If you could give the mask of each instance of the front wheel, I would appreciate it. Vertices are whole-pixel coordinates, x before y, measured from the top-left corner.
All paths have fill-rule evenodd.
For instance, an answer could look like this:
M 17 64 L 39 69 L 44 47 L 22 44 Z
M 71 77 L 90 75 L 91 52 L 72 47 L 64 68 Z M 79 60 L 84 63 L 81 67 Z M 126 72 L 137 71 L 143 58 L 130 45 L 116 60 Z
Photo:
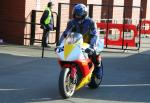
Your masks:
M 66 69 L 62 69 L 61 73 L 60 71 L 59 82 L 59 91 L 61 95 L 64 99 L 71 97 L 74 93 L 76 85 L 77 84 L 73 83 L 70 77 L 70 69 L 68 68 L 64 68 Z

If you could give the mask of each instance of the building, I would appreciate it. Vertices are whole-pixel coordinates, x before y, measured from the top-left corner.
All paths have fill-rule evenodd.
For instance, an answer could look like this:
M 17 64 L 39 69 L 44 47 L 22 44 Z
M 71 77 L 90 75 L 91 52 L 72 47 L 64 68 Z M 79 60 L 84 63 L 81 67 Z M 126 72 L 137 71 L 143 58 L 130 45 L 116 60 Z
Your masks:
M 24 45 L 25 43 L 25 38 L 30 38 L 31 36 L 31 24 L 32 10 L 40 10 L 38 11 L 44 10 L 45 7 L 48 1 L 49 0 L 33 0 L 35 1 L 27 0 L 1 0 L 0 7 L 0 23 L 1 21 L 0 29 L 0 39 L 3 39 L 3 41 L 8 43 Z M 54 11 L 58 12 L 58 3 L 75 3 L 81 2 L 85 4 L 90 4 L 109 5 L 113 5 L 132 6 L 142 6 L 142 18 L 145 19 L 150 20 L 150 14 L 148 11 L 148 10 L 150 6 L 150 1 L 148 0 L 53 0 L 54 4 L 55 4 L 53 10 Z M 108 8 L 101 6 L 94 6 L 93 9 L 93 19 L 96 21 L 100 21 L 101 19 L 105 19 L 109 17 L 109 19 L 118 19 L 123 18 L 123 12 L 124 8 L 114 7 L 110 7 L 109 10 L 109 16 L 108 13 Z M 62 6 L 61 19 L 61 29 L 63 31 L 69 18 L 69 13 L 71 13 L 70 6 L 64 4 L 64 6 Z M 125 18 L 128 18 L 133 20 L 139 18 L 140 9 L 133 8 L 129 7 L 131 8 L 125 8 Z M 36 16 L 36 22 L 39 23 L 39 19 L 42 13 L 43 12 L 39 12 Z M 36 28 L 35 31 L 36 33 L 41 32 L 41 30 Z

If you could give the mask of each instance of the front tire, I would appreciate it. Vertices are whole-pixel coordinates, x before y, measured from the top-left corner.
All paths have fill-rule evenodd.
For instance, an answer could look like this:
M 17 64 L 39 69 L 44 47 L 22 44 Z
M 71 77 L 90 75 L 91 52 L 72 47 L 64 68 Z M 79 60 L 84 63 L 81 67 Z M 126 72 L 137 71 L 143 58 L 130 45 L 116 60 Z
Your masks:
M 62 97 L 65 99 L 70 97 L 74 94 L 76 85 L 75 83 L 72 83 L 70 76 L 70 69 L 68 68 L 64 68 L 66 69 L 62 69 L 61 73 L 60 71 L 59 82 L 59 91 Z

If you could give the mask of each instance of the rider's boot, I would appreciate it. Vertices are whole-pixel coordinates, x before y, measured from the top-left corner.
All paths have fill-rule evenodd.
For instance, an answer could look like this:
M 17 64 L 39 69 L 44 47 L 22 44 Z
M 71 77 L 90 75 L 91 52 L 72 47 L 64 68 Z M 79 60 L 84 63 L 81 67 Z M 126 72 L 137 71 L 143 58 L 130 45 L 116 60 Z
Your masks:
M 101 71 L 102 68 L 101 59 L 99 55 L 97 55 L 95 60 L 96 60 L 94 64 L 95 64 L 95 67 L 93 73 L 98 79 L 100 79 L 102 75 L 102 69 Z
M 98 78 L 100 79 L 102 75 L 101 71 L 102 73 L 101 68 L 101 59 L 100 55 L 97 55 L 95 50 L 91 49 L 92 48 L 87 48 L 85 52 L 89 54 L 89 56 L 94 64 L 95 68 L 94 67 L 93 75 L 94 75 Z M 93 78 L 93 77 L 92 76 L 92 78 Z
M 101 65 L 99 65 L 95 67 L 93 73 L 98 79 L 101 79 L 102 73 L 101 69 Z

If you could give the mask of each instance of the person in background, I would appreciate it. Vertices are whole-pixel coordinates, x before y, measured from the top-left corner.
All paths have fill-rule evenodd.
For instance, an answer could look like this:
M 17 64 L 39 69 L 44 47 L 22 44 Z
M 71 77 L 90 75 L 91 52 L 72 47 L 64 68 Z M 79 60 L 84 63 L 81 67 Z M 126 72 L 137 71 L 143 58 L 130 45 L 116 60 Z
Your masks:
M 52 4 L 53 6 L 52 2 L 48 2 L 46 9 L 44 11 L 42 16 L 40 20 L 41 28 L 42 29 L 43 29 L 42 43 L 42 47 L 48 47 L 48 36 L 50 31 L 53 30 L 53 22 L 52 9 L 51 11 L 52 7 Z

